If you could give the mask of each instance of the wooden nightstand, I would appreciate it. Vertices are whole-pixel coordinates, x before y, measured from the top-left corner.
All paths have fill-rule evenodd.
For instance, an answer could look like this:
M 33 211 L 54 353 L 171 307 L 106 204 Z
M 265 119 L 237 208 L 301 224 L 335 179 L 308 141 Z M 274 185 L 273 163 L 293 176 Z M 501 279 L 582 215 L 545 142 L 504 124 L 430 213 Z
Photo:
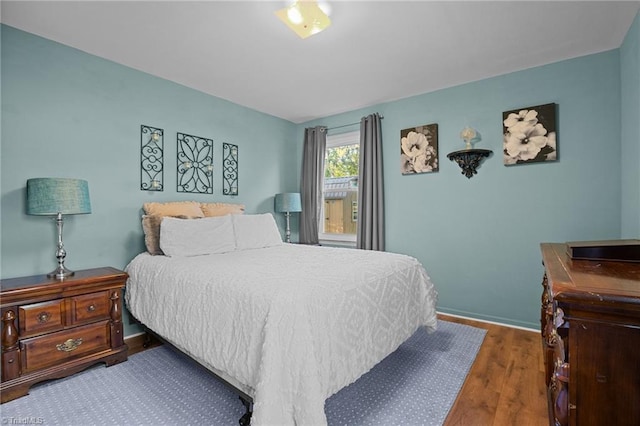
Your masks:
M 73 276 L 60 280 L 49 278 L 43 275 L 0 280 L 0 304 L 2 323 L 1 346 L 1 362 L 2 370 L 0 387 L 1 403 L 6 402 L 28 394 L 30 386 L 41 381 L 64 377 L 78 372 L 95 363 L 104 362 L 108 366 L 127 360 L 128 348 L 124 343 L 123 334 L 121 293 L 128 277 L 125 272 L 111 267 L 104 267 L 75 272 Z

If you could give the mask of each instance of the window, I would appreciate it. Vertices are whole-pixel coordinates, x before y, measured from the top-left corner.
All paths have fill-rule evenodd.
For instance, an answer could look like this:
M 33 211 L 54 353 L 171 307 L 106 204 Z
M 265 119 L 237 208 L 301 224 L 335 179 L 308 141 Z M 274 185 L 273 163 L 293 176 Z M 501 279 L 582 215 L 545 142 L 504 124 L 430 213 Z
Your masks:
M 320 241 L 330 244 L 344 244 L 353 245 L 356 240 L 358 209 L 359 140 L 361 134 L 357 131 L 338 135 L 328 135 L 325 156 L 324 184 L 321 214 L 321 227 L 319 237 Z

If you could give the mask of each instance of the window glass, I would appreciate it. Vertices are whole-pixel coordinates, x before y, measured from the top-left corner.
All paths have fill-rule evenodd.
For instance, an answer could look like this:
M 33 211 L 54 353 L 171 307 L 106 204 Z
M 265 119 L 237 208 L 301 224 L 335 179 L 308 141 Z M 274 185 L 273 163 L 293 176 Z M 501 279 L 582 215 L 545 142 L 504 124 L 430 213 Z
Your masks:
M 359 156 L 359 131 L 327 137 L 327 146 L 325 156 L 324 182 L 322 210 L 322 225 L 320 231 L 320 240 L 351 243 L 355 242 L 358 213 L 358 178 Z

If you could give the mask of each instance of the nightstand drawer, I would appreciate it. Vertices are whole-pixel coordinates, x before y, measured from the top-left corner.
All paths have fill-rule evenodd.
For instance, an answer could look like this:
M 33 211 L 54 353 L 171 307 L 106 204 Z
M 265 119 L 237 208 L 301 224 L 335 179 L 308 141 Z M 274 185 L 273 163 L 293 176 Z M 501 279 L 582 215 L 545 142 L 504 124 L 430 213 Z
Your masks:
M 64 323 L 64 298 L 50 301 L 22 306 L 19 307 L 19 320 L 20 334 L 24 336 L 30 336 L 63 329 Z
M 67 360 L 71 360 L 88 353 L 93 353 L 110 348 L 109 341 L 109 325 L 107 321 L 97 323 L 29 339 L 21 341 L 21 348 L 23 355 L 23 374 L 59 364 Z
M 72 297 L 71 300 L 71 317 L 72 324 L 79 324 L 109 318 L 110 300 L 108 291 L 94 293 Z

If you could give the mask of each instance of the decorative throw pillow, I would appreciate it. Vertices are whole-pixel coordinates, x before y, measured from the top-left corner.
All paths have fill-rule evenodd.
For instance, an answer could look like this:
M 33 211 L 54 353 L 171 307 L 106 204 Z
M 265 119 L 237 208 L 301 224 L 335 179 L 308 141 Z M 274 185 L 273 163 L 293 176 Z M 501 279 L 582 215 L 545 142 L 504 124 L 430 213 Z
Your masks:
M 180 257 L 227 253 L 235 250 L 235 241 L 231 216 L 201 218 L 197 220 L 185 220 L 168 217 L 163 218 L 160 228 L 160 247 L 166 256 L 175 257 Z
M 279 245 L 283 244 L 280 232 L 273 217 L 269 212 L 264 214 L 246 215 L 231 215 L 235 236 L 236 249 L 240 250 L 261 248 Z
M 200 218 L 204 216 L 199 202 L 191 201 L 183 201 L 181 202 L 164 202 L 166 203 L 152 202 L 144 203 L 143 207 L 145 214 L 149 215 L 160 216 L 182 217 L 193 218 Z
M 205 217 L 213 217 L 222 216 L 230 214 L 243 214 L 245 210 L 245 206 L 243 204 L 221 203 L 200 203 L 201 209 Z
M 160 248 L 159 244 L 160 232 L 160 224 L 163 218 L 162 216 L 144 215 L 142 217 L 142 225 L 145 238 L 145 244 L 148 252 L 153 255 L 160 255 L 164 254 Z
M 145 245 L 149 253 L 153 255 L 162 255 L 164 254 L 160 247 L 160 231 L 161 223 L 166 216 L 146 215 L 142 215 L 142 225 L 145 238 Z M 190 219 L 189 217 L 183 216 L 176 216 L 176 218 L 183 219 Z

